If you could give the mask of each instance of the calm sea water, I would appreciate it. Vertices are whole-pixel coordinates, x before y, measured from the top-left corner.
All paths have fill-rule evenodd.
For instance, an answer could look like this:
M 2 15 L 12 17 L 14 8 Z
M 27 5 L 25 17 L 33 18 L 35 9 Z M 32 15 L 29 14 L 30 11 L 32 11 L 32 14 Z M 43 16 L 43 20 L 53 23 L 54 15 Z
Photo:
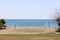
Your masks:
M 41 27 L 45 28 L 48 27 L 54 27 L 52 28 L 57 27 L 56 21 L 54 20 L 42 19 L 44 20 L 40 19 L 5 19 L 6 23 L 7 26 L 12 27 L 38 27 L 36 28 Z

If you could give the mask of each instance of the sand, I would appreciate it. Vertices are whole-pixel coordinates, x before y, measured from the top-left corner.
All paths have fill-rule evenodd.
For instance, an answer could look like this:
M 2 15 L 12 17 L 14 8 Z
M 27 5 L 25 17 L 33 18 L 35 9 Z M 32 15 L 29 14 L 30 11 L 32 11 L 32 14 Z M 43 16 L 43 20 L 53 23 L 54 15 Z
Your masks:
M 46 33 L 53 32 L 57 29 L 52 28 L 48 29 L 50 28 L 7 28 L 3 30 L 0 30 L 0 34 L 39 34 Z
M 55 28 L 49 28 L 51 29 L 47 28 L 7 28 L 3 30 L 0 30 L 0 34 L 36 34 L 49 33 L 50 31 L 50 33 L 55 31 Z M 0 36 L 0 40 L 59 40 L 60 38 L 59 39 L 57 38 L 43 37 L 38 37 L 40 36 L 32 37 L 14 37 L 10 36 L 12 37 L 8 36 L 10 37 L 6 36 Z

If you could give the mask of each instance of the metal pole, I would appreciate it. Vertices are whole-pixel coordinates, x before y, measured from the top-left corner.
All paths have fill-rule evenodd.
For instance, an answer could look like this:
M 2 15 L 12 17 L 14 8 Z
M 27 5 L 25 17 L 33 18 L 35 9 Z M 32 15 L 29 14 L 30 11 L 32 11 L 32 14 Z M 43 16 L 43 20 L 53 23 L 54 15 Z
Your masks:
M 49 32 L 50 32 L 50 23 L 48 21 Z
M 14 31 L 16 29 L 17 21 L 15 22 Z

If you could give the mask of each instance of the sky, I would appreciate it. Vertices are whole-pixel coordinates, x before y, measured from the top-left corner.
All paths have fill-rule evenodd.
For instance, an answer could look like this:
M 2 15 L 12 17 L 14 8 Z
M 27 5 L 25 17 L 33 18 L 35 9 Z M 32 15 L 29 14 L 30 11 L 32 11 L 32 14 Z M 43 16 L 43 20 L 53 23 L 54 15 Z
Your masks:
M 55 10 L 60 8 L 60 0 L 0 0 L 0 18 L 9 19 L 53 19 L 51 15 L 53 15 Z

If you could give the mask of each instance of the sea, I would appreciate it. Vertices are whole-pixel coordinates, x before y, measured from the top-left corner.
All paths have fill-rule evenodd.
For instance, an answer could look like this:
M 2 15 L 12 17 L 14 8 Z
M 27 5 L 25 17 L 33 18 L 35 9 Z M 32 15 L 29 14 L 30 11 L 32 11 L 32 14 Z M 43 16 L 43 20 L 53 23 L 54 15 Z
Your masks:
M 54 28 L 58 28 L 57 22 L 55 20 L 51 19 L 5 19 L 6 23 L 6 24 L 8 27 L 12 27 L 23 28 L 48 28 L 49 27 Z

